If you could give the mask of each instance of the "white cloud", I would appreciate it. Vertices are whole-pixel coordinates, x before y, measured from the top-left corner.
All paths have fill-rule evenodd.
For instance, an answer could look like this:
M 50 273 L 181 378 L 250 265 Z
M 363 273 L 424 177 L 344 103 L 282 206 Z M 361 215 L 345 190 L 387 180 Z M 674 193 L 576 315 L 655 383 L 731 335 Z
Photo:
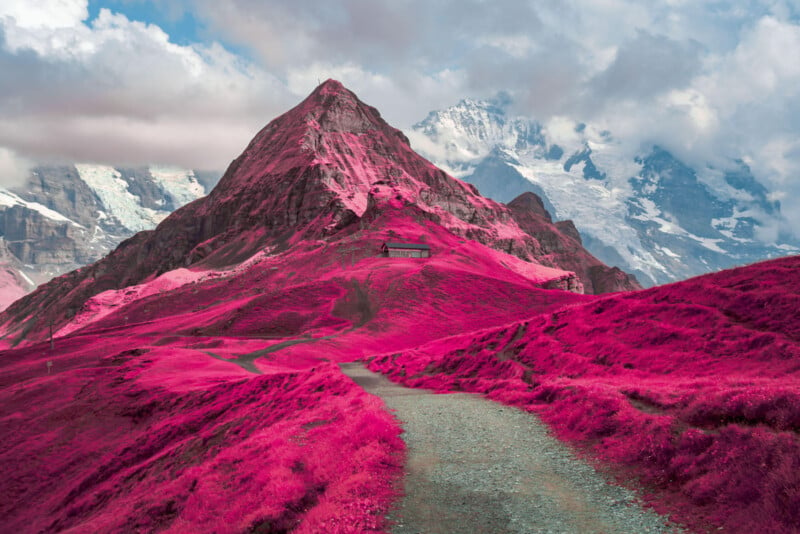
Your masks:
M 497 35 L 477 36 L 476 41 L 477 44 L 493 47 L 514 58 L 523 58 L 540 49 L 535 40 L 529 36 L 524 34 L 508 35 L 501 34 Z
M 293 102 L 285 86 L 272 75 L 224 49 L 219 44 L 179 46 L 159 27 L 137 22 L 103 8 L 92 24 L 83 23 L 78 15 L 60 19 L 71 24 L 21 26 L 11 17 L 2 18 L 0 38 L 5 37 L 5 47 L 0 40 L 0 69 L 15 75 L 0 78 L 0 143 L 34 160 L 93 161 L 103 163 L 156 163 L 222 169 L 236 156 L 258 129 Z
M 692 130 L 700 134 L 712 134 L 718 125 L 717 111 L 713 108 L 704 94 L 694 89 L 673 90 L 661 100 L 666 108 L 676 110 L 679 114 L 684 115 L 689 119 L 693 127 Z
M 745 105 L 757 105 L 774 102 L 775 98 L 782 100 L 797 94 L 800 80 L 800 63 L 797 58 L 800 53 L 800 25 L 780 21 L 768 16 L 761 19 L 751 28 L 744 32 L 741 40 L 735 49 L 727 54 L 716 56 L 710 59 L 708 71 L 694 82 L 697 89 L 713 100 L 717 108 L 725 115 L 732 115 Z
M 23 184 L 26 180 L 32 166 L 32 162 L 20 157 L 13 151 L 7 148 L 0 146 L 0 186 L 7 187 L 12 187 Z
M 72 27 L 84 20 L 88 17 L 88 2 L 81 0 L 4 0 L 0 6 L 0 19 L 7 17 L 14 19 L 15 25 L 24 28 L 55 28 Z

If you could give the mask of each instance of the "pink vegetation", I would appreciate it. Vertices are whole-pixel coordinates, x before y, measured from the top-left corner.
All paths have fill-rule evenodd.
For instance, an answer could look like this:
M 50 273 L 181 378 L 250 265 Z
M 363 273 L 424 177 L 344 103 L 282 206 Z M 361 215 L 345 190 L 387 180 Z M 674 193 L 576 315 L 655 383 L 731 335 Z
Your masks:
M 374 401 L 327 364 L 382 354 L 371 365 L 408 385 L 483 392 L 494 399 L 538 412 L 559 435 L 614 466 L 621 478 L 636 474 L 651 494 L 654 506 L 701 530 L 709 525 L 781 530 L 797 524 L 798 494 L 798 325 L 792 311 L 800 308 L 799 258 L 780 260 L 641 292 L 595 297 L 541 288 L 549 269 L 516 269 L 518 259 L 460 237 L 404 208 L 386 207 L 365 225 L 344 230 L 337 240 L 299 240 L 287 253 L 262 256 L 247 267 L 208 275 L 153 278 L 129 294 L 123 291 L 94 300 L 76 314 L 78 329 L 58 339 L 52 356 L 44 343 L 4 352 L 0 374 L 0 430 L 11 438 L 0 456 L 0 468 L 15 475 L 0 481 L 4 529 L 33 523 L 38 528 L 213 530 L 243 531 L 258 525 L 305 528 L 379 530 L 401 473 L 402 446 L 398 428 Z M 424 236 L 435 254 L 427 260 L 377 258 L 380 243 L 397 235 L 408 241 Z
M 435 341 L 417 349 L 375 357 L 370 367 L 408 385 L 446 391 L 473 391 L 540 414 L 562 439 L 576 443 L 597 458 L 611 462 L 622 479 L 635 474 L 650 492 L 654 506 L 701 531 L 715 524 L 736 532 L 789 532 L 800 527 L 800 325 L 797 314 L 800 304 L 800 256 L 763 263 L 642 292 L 614 295 L 502 327 Z
M 383 516 L 392 500 L 404 457 L 398 428 L 379 402 L 344 377 L 332 363 L 300 371 L 278 371 L 258 377 L 194 350 L 147 344 L 141 339 L 84 337 L 61 342 L 57 358 L 41 346 L 5 353 L 0 394 L 0 428 L 5 441 L 0 456 L 0 514 L 3 532 L 63 531 L 76 528 L 82 532 L 234 532 L 253 531 L 276 532 L 360 532 L 384 530 Z M 53 373 L 47 375 L 46 359 L 54 358 Z

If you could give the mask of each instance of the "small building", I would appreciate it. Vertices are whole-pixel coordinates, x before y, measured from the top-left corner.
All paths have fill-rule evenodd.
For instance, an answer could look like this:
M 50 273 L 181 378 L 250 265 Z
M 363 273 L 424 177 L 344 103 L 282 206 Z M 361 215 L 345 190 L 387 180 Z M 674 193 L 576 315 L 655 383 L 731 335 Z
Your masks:
M 387 242 L 382 245 L 381 250 L 383 257 L 396 257 L 419 258 L 429 258 L 431 250 L 430 246 L 426 244 L 405 243 Z

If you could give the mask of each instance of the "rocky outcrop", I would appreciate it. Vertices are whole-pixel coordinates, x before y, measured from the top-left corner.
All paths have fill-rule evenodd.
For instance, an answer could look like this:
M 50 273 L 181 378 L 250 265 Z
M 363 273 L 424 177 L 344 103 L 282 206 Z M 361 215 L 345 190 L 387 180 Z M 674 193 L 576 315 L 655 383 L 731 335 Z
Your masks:
M 572 220 L 565 220 L 563 221 L 558 221 L 554 223 L 557 229 L 563 234 L 573 239 L 579 243 L 583 244 L 582 238 L 577 228 Z
M 579 233 L 571 221 L 560 221 L 554 224 L 541 199 L 533 192 L 526 192 L 507 204 L 515 220 L 524 231 L 537 239 L 541 246 L 542 254 L 537 260 L 543 264 L 575 272 L 584 286 L 585 292 L 595 294 L 642 289 L 637 280 L 632 276 L 615 267 L 609 267 L 593 256 L 582 245 Z
M 531 192 L 526 192 L 516 197 L 506 205 L 512 210 L 512 213 L 519 214 L 525 213 L 530 214 L 549 223 L 552 223 L 552 217 L 545 207 L 542 198 Z M 556 223 L 557 226 L 561 223 Z
M 155 210 L 165 210 L 172 211 L 180 206 L 180 204 L 175 204 L 169 195 L 165 195 L 165 191 L 155 183 L 149 169 L 145 168 L 122 168 L 118 169 L 122 179 L 126 181 L 128 185 L 127 189 L 133 195 L 139 198 L 139 203 L 143 207 Z
M 97 197 L 86 183 L 80 179 L 77 168 L 70 166 L 41 166 L 33 169 L 25 186 L 13 190 L 22 198 L 28 201 L 38 203 L 87 228 L 96 223 L 97 212 L 104 209 Z

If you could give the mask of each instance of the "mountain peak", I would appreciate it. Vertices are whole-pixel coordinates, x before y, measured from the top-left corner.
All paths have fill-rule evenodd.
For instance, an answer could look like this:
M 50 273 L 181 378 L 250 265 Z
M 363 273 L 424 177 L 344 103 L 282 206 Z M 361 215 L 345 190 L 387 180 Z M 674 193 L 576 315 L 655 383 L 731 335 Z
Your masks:
M 549 222 L 552 222 L 551 214 L 548 212 L 541 197 L 530 191 L 526 191 L 519 195 L 510 202 L 507 205 L 513 209 L 518 209 L 531 212 Z
M 300 106 L 307 104 L 313 106 L 318 106 L 327 107 L 338 104 L 358 104 L 360 102 L 356 95 L 337 80 L 332 79 L 328 79 L 316 87 L 303 102 Z
M 348 93 L 352 94 L 341 82 L 332 78 L 329 78 L 323 82 L 314 89 L 311 94 L 334 94 Z
M 304 101 L 288 114 L 296 120 L 297 116 L 295 112 L 301 114 L 303 122 L 317 130 L 324 132 L 346 132 L 359 134 L 372 130 L 378 130 L 391 129 L 394 135 L 395 130 L 384 121 L 377 109 L 362 102 L 355 93 L 348 89 L 339 81 L 332 79 L 328 79 L 313 90 Z

